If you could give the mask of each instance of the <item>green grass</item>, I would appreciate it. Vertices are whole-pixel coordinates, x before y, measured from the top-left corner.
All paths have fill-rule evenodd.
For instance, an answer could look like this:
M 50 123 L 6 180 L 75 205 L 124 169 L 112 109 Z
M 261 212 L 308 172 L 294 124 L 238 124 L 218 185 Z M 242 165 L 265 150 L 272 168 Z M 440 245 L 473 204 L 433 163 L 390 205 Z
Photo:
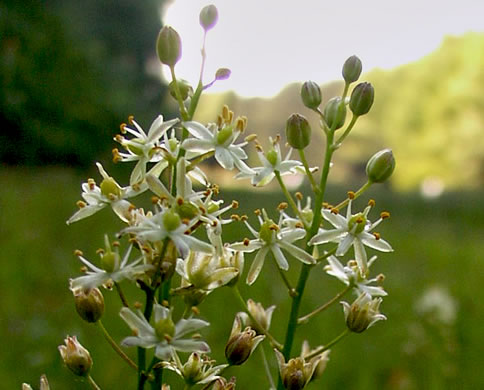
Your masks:
M 415 195 L 402 195 L 384 191 L 371 191 L 377 203 L 373 218 L 382 210 L 390 210 L 393 217 L 378 228 L 383 237 L 393 244 L 395 254 L 381 254 L 375 268 L 386 275 L 385 286 L 389 294 L 381 307 L 389 321 L 379 323 L 362 335 L 351 335 L 333 349 L 327 371 L 310 389 L 484 389 L 482 323 L 477 319 L 484 311 L 481 268 L 484 250 L 484 206 L 478 193 L 450 194 L 436 200 L 423 200 Z M 70 170 L 50 169 L 31 171 L 10 168 L 0 170 L 0 311 L 2 363 L 0 367 L 1 388 L 16 389 L 25 381 L 37 387 L 40 374 L 46 373 L 53 389 L 85 389 L 87 385 L 77 380 L 63 367 L 57 348 L 67 334 L 74 335 L 90 350 L 94 360 L 93 375 L 103 389 L 119 388 L 120 379 L 126 389 L 135 388 L 135 379 L 106 343 L 97 328 L 78 319 L 68 287 L 68 278 L 79 274 L 79 264 L 72 253 L 75 248 L 83 250 L 87 258 L 94 259 L 96 249 L 102 245 L 103 233 L 116 233 L 120 225 L 108 210 L 68 227 L 64 222 L 75 210 L 75 202 L 79 197 L 82 177 Z M 226 288 L 211 294 L 200 307 L 202 317 L 213 324 L 205 334 L 217 360 L 222 361 L 224 344 L 229 334 L 234 315 L 240 308 Z M 251 289 L 241 285 L 242 294 L 266 305 L 277 304 L 271 329 L 276 338 L 283 340 L 290 300 L 273 265 L 268 262 L 260 278 Z M 416 300 L 432 285 L 446 288 L 458 305 L 457 318 L 451 326 L 440 326 L 419 316 L 415 309 Z M 344 328 L 341 306 L 336 305 L 302 328 L 297 339 L 307 338 L 312 345 L 325 344 Z M 331 298 L 343 286 L 316 267 L 311 275 L 302 308 L 302 314 Z M 268 385 L 261 369 L 260 359 L 257 353 L 243 367 L 230 369 L 226 374 L 238 376 L 238 389 L 267 389 Z M 107 313 L 102 321 L 118 341 L 128 334 L 128 330 L 118 317 L 119 303 L 114 293 L 106 292 Z M 224 198 L 241 200 L 241 213 L 256 207 L 272 208 L 272 202 L 283 201 L 279 194 L 229 193 Z M 249 235 L 243 225 L 228 225 L 227 240 L 232 241 Z M 291 261 L 290 280 L 295 283 L 300 265 Z M 129 295 L 142 299 L 136 290 L 126 285 Z M 344 190 L 329 195 L 335 203 Z M 252 256 L 246 256 L 246 270 Z

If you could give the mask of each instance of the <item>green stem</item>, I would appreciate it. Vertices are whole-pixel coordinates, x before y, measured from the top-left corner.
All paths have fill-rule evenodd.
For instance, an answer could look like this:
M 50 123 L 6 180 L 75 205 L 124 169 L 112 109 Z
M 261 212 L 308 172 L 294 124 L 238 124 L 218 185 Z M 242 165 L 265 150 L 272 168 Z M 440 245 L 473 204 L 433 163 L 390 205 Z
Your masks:
M 340 341 L 350 333 L 350 331 L 347 327 L 343 332 L 330 342 L 324 346 L 320 347 L 313 351 L 309 354 L 304 356 L 304 360 L 308 360 L 320 354 L 329 349 L 334 345 Z
M 369 181 L 368 181 L 354 193 L 354 195 L 353 199 L 355 199 L 362 195 L 373 183 Z M 339 210 L 340 210 L 345 207 L 346 207 L 349 202 L 349 200 L 351 199 L 347 198 L 345 200 L 340 203 L 336 206 L 334 207 Z
M 298 149 L 301 161 L 302 162 L 306 172 L 306 174 L 310 182 L 312 189 L 315 194 L 319 191 L 318 187 L 311 172 L 303 149 Z
M 93 389 L 96 390 L 101 390 L 101 389 L 96 383 L 90 375 L 88 375 L 87 378 L 88 382 Z
M 302 324 L 306 323 L 314 316 L 320 313 L 328 308 L 333 304 L 343 297 L 353 286 L 349 285 L 329 301 L 314 310 L 306 315 L 299 318 L 298 320 L 298 324 Z
M 265 329 L 263 327 L 259 322 L 250 312 L 247 305 L 240 292 L 238 288 L 238 286 L 234 286 L 232 289 L 236 298 L 245 312 L 247 313 L 251 320 L 258 328 L 270 341 L 273 346 L 279 350 L 282 350 L 282 345 Z
M 261 345 L 259 348 L 260 352 L 261 350 L 261 355 L 265 372 L 265 373 L 270 385 L 270 390 L 275 389 L 275 384 L 273 378 L 271 374 L 270 368 L 268 362 L 263 346 Z
M 349 134 L 352 129 L 356 123 L 357 120 L 359 116 L 355 115 L 353 115 L 352 119 L 344 132 L 338 139 L 335 143 L 335 147 L 338 148 L 344 140 Z
M 277 180 L 289 204 L 293 210 L 294 212 L 299 218 L 304 225 L 304 220 L 302 215 L 291 195 L 287 189 L 283 181 L 279 171 L 274 171 Z
M 174 84 L 175 95 L 180 109 L 180 113 L 183 121 L 185 121 L 189 120 L 188 118 L 188 114 L 184 105 L 182 97 L 178 84 L 175 73 L 174 66 L 170 66 L 170 69 L 172 80 Z
M 316 261 L 318 263 L 336 253 L 338 246 L 335 247 L 323 255 L 317 258 Z
M 273 255 L 271 256 L 274 263 L 274 265 L 277 269 L 284 283 L 288 290 L 290 295 L 294 294 L 295 292 L 294 288 L 291 285 L 284 272 L 279 266 L 274 256 Z
M 101 320 L 98 320 L 97 323 L 103 334 L 105 338 L 118 355 L 124 360 L 128 363 L 128 365 L 132 367 L 133 369 L 138 370 L 138 366 L 121 350 L 117 344 L 112 338 L 102 323 Z
M 124 307 L 125 307 L 129 308 L 129 304 L 122 290 L 120 285 L 116 282 L 114 284 L 115 286 L 122 303 Z

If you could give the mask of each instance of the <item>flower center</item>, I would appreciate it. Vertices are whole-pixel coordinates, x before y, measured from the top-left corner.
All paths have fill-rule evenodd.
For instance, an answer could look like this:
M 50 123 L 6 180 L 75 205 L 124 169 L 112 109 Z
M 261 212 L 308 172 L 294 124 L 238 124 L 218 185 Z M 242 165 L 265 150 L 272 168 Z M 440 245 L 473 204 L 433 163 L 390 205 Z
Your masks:
M 164 318 L 157 321 L 154 327 L 155 331 L 155 332 L 159 339 L 171 339 L 175 334 L 175 325 L 171 318 Z
M 104 253 L 101 258 L 101 266 L 105 271 L 109 273 L 113 272 L 118 268 L 119 264 L 119 254 L 115 252 L 109 251 L 105 253 Z
M 217 142 L 219 145 L 223 145 L 229 138 L 232 135 L 233 131 L 233 126 L 227 126 L 220 130 L 217 135 Z
M 355 215 L 353 215 L 348 222 L 348 229 L 351 233 L 356 234 L 357 234 L 361 233 L 364 229 L 367 221 L 365 215 L 361 213 Z
M 273 149 L 272 149 L 268 151 L 266 155 L 267 160 L 269 161 L 271 165 L 275 167 L 277 163 L 278 157 L 277 152 Z
M 274 224 L 274 222 L 273 221 L 269 219 L 262 224 L 259 233 L 259 237 L 264 241 L 269 244 L 272 242 L 273 234 L 273 232 L 271 228 Z
M 143 148 L 144 144 L 143 140 L 139 139 L 132 139 L 131 142 L 136 143 L 140 145 L 139 147 L 136 145 L 131 144 L 131 143 L 127 145 L 127 149 L 137 156 L 143 156 Z
M 177 229 L 181 224 L 181 219 L 179 215 L 171 211 L 168 211 L 164 214 L 163 219 L 163 224 L 164 226 L 167 231 L 172 231 Z
M 121 195 L 121 189 L 114 179 L 112 177 L 108 177 L 103 180 L 100 185 L 101 193 L 105 196 L 109 198 L 111 194 L 119 198 Z

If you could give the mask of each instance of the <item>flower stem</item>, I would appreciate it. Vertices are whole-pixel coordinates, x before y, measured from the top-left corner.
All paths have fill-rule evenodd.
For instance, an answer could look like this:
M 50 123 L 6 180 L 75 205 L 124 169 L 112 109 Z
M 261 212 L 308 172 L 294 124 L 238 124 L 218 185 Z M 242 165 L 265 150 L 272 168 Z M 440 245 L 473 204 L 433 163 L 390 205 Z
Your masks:
M 349 285 L 335 296 L 329 301 L 314 310 L 306 315 L 299 318 L 298 320 L 298 324 L 303 324 L 308 322 L 310 318 L 311 318 L 317 314 L 325 310 L 345 295 L 352 287 L 353 286 Z
M 359 116 L 355 115 L 353 115 L 352 119 L 344 132 L 338 139 L 335 143 L 335 147 L 339 147 L 344 140 L 349 134 L 352 129 L 356 123 L 357 120 Z
M 274 264 L 278 271 L 284 283 L 288 290 L 290 295 L 294 294 L 295 292 L 294 288 L 291 285 L 284 272 L 279 266 L 276 261 L 274 256 L 272 256 L 272 261 L 273 259 Z
M 273 346 L 279 350 L 282 350 L 282 346 L 268 331 L 264 329 L 257 319 L 251 314 L 246 303 L 241 294 L 239 288 L 238 290 L 238 286 L 234 286 L 231 291 L 233 291 L 235 296 L 243 309 L 248 315 L 253 323 L 256 324 L 259 329 L 270 341 Z
M 301 161 L 302 162 L 306 172 L 307 177 L 310 182 L 312 189 L 315 194 L 319 191 L 318 187 L 310 170 L 305 154 L 303 149 L 298 149 Z
M 327 350 L 340 341 L 350 333 L 350 331 L 347 327 L 343 332 L 334 339 L 324 346 L 321 347 L 316 349 L 309 354 L 304 356 L 305 361 L 306 360 L 310 359 Z
M 112 338 L 108 332 L 105 328 L 101 320 L 98 320 L 97 323 L 103 334 L 105 338 L 119 356 L 128 363 L 128 365 L 132 367 L 133 369 L 138 370 L 138 366 L 121 350 L 117 344 Z
M 184 105 L 181 93 L 178 84 L 175 73 L 174 66 L 170 66 L 170 69 L 172 80 L 174 84 L 175 95 L 180 109 L 180 113 L 183 121 L 189 120 L 188 119 L 188 114 Z
M 122 290 L 120 285 L 116 282 L 114 284 L 115 286 L 122 303 L 124 307 L 125 307 L 129 308 L 129 304 Z
M 261 351 L 261 355 L 265 372 L 266 375 L 269 382 L 270 388 L 271 389 L 275 389 L 275 386 L 273 378 L 271 374 L 270 368 L 268 363 L 266 355 L 263 347 L 262 346 L 258 349 Z
M 274 171 L 277 180 L 289 204 L 290 205 L 294 212 L 299 218 L 304 225 L 304 220 L 302 215 L 291 195 L 287 189 L 283 181 L 279 171 Z
M 362 195 L 372 184 L 370 181 L 368 181 L 354 193 L 354 195 L 353 199 L 355 199 Z M 340 203 L 336 206 L 334 207 L 339 210 L 340 210 L 345 207 L 346 207 L 349 202 L 349 200 L 351 199 L 347 198 L 345 200 Z

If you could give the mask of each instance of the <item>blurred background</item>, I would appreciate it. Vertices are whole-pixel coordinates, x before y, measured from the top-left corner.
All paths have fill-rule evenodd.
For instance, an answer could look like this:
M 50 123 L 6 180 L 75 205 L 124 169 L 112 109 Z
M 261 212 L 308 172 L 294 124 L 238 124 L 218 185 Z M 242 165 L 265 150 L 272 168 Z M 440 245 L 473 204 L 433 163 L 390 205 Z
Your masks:
M 342 5 L 308 1 L 296 7 L 290 2 L 214 1 L 220 12 L 219 25 L 208 35 L 206 83 L 218 67 L 232 68 L 232 78 L 217 84 L 202 98 L 197 118 L 202 122 L 214 121 L 223 104 L 249 119 L 248 133 L 257 132 L 261 141 L 283 131 L 286 118 L 295 111 L 307 116 L 313 126 L 314 139 L 308 152 L 310 163 L 320 165 L 322 145 L 316 118 L 299 101 L 300 82 L 310 79 L 321 84 L 325 101 L 342 92 L 340 73 L 344 60 L 355 53 L 363 60 L 363 79 L 375 85 L 375 103 L 368 116 L 363 117 L 335 159 L 328 201 L 337 202 L 364 182 L 365 161 L 377 150 L 392 147 L 398 166 L 389 183 L 368 191 L 380 210 L 390 210 L 393 218 L 382 226 L 382 235 L 394 246 L 394 254 L 380 255 L 374 271 L 386 274 L 385 287 L 389 294 L 381 309 L 389 319 L 361 335 L 351 336 L 333 350 L 325 377 L 311 385 L 313 389 L 484 389 L 482 321 L 484 295 L 481 290 L 484 246 L 484 204 L 481 197 L 484 181 L 484 31 L 481 2 L 463 0 L 454 5 L 434 1 L 398 4 L 374 0 L 364 3 L 349 0 Z M 77 335 L 94 357 L 93 376 L 104 389 L 116 388 L 121 377 L 127 388 L 134 388 L 122 365 L 95 327 L 81 322 L 75 312 L 67 280 L 80 270 L 72 250 L 81 249 L 92 260 L 105 232 L 114 234 L 121 228 L 108 210 L 66 228 L 65 221 L 75 211 L 81 183 L 88 177 L 99 178 L 93 164 L 98 160 L 123 184 L 130 168 L 111 164 L 112 138 L 130 114 L 146 129 L 160 112 L 167 118 L 176 117 L 176 109 L 166 91 L 164 75 L 156 59 L 154 44 L 163 21 L 178 30 L 185 45 L 178 75 L 195 84 L 198 77 L 202 36 L 197 13 L 207 3 L 199 1 L 69 0 L 4 0 L 0 5 L 0 264 L 0 341 L 1 349 L 0 382 L 4 388 L 19 388 L 24 380 L 36 387 L 41 373 L 47 373 L 52 388 L 85 388 L 62 365 L 57 348 L 67 334 Z M 206 335 L 216 358 L 222 360 L 224 342 L 228 336 L 237 304 L 228 303 L 223 290 L 212 294 L 201 307 L 203 318 L 209 320 L 222 311 L 227 314 Z M 225 200 L 240 199 L 242 212 L 264 206 L 270 209 L 283 199 L 273 186 L 257 195 L 246 192 L 248 182 L 235 182 L 212 167 L 211 173 L 227 190 L 222 193 Z M 251 298 L 279 305 L 273 317 L 273 333 L 282 340 L 289 299 L 276 281 L 258 279 Z M 313 345 L 328 342 L 344 327 L 341 307 L 335 307 L 303 330 Z M 336 295 L 341 286 L 318 270 L 312 275 L 302 313 Z M 244 368 L 226 373 L 239 376 L 238 388 L 268 388 L 257 355 Z M 119 341 L 128 330 L 117 318 L 118 301 L 108 292 L 105 324 Z M 240 239 L 240 225 L 227 228 L 227 241 Z

